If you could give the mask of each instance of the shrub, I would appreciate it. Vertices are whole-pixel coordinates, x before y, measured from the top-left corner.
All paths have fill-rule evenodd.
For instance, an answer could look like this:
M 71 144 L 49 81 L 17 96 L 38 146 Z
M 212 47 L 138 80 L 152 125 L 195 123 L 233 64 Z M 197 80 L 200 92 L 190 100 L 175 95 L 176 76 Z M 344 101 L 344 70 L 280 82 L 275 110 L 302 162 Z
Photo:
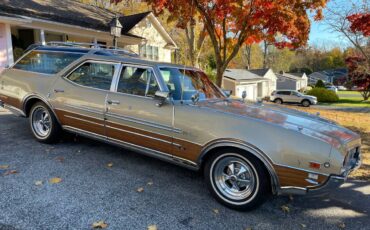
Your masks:
M 328 90 L 324 88 L 318 88 L 316 87 L 306 93 L 309 95 L 316 96 L 319 103 L 320 102 L 338 102 L 339 98 L 337 94 L 335 92 Z
M 322 80 L 318 80 L 316 83 L 315 87 L 320 88 L 325 88 L 325 85 L 323 81 Z

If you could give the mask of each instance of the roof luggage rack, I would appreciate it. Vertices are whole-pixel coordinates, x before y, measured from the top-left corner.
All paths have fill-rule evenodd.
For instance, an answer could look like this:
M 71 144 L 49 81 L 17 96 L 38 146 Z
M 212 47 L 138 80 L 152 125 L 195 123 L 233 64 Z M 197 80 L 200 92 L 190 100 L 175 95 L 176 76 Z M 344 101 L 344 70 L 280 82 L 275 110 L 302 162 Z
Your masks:
M 139 57 L 139 55 L 131 50 L 123 49 L 116 48 L 109 46 L 96 43 L 88 43 L 74 42 L 70 42 L 50 41 L 52 42 L 47 42 L 45 45 L 49 46 L 62 47 L 72 47 L 85 48 L 96 49 L 96 50 L 101 52 L 105 52 L 105 54 L 115 55 L 122 56 Z M 40 44 L 39 44 L 37 45 L 40 46 L 44 46 Z

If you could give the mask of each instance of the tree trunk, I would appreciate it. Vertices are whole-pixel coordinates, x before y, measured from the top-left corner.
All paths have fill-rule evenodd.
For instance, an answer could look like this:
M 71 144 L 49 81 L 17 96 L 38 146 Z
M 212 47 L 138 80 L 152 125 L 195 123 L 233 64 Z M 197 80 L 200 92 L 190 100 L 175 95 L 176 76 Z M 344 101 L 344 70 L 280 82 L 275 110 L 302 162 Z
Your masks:
M 246 68 L 249 70 L 251 67 L 251 51 L 252 45 L 246 45 L 245 49 L 247 58 L 247 64 Z
M 267 68 L 267 59 L 268 45 L 267 41 L 264 41 L 264 45 L 263 60 L 263 67 L 264 69 Z

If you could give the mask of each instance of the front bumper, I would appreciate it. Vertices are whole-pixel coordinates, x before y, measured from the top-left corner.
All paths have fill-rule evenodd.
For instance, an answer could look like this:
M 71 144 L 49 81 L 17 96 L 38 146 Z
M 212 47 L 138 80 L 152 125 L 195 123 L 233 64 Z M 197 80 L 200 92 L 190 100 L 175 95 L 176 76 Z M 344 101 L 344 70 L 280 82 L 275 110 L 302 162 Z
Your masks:
M 344 168 L 345 170 L 340 174 L 342 175 L 330 175 L 326 181 L 322 184 L 314 187 L 287 187 L 281 188 L 280 193 L 281 194 L 290 194 L 303 195 L 308 194 L 311 196 L 319 196 L 327 194 L 331 191 L 339 188 L 342 184 L 346 182 L 349 174 L 353 171 L 361 167 L 361 155 L 360 153 L 357 155 L 352 155 L 351 159 L 349 160 L 349 164 L 345 167 Z

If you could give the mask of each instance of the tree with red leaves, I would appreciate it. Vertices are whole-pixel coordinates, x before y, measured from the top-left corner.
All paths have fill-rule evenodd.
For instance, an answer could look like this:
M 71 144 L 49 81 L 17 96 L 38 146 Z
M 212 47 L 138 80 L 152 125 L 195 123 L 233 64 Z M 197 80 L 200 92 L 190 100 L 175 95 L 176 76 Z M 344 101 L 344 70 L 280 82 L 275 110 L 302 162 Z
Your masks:
M 155 13 L 159 14 L 167 10 L 182 23 L 178 23 L 185 25 L 192 20 L 197 19 L 204 24 L 213 47 L 216 63 L 216 81 L 217 85 L 221 86 L 223 74 L 231 60 L 236 56 L 242 45 L 246 42 L 249 44 L 261 42 L 263 40 L 267 40 L 277 46 L 295 48 L 305 45 L 307 43 L 310 27 L 310 23 L 307 11 L 316 11 L 316 19 L 322 19 L 321 9 L 326 5 L 327 0 L 296 1 L 288 0 L 146 0 L 152 6 Z M 118 3 L 121 0 L 111 0 Z
M 365 37 L 370 36 L 370 13 L 368 12 L 361 12 L 363 13 L 359 13 L 353 14 L 347 17 L 347 20 L 351 23 L 350 28 L 353 33 L 362 33 Z
M 370 97 L 370 72 L 368 71 L 368 67 L 366 67 L 367 63 L 366 64 L 366 60 L 364 57 L 356 56 L 352 56 L 347 58 L 346 57 L 346 62 L 348 69 L 348 78 L 347 83 L 352 86 L 357 86 L 362 96 L 365 101 L 369 99 Z

